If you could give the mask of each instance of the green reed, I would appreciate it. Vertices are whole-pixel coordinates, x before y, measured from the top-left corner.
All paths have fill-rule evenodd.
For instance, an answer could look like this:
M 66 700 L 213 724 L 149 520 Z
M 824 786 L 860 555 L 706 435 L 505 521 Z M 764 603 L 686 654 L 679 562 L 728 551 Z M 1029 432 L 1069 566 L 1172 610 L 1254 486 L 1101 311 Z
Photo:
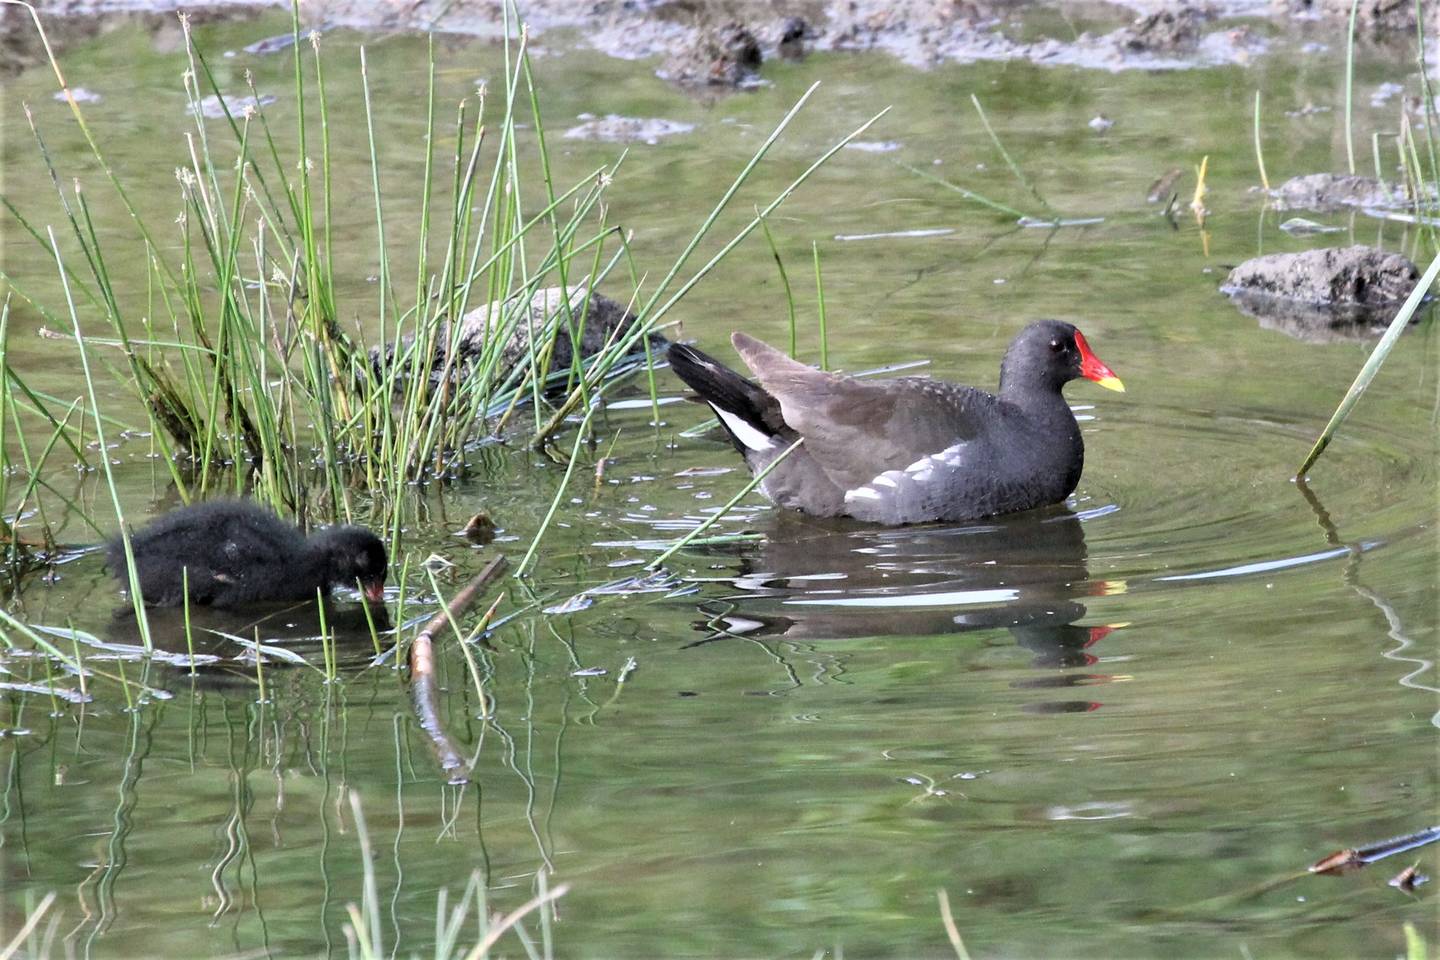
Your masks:
M 794 360 L 798 357 L 797 329 L 797 315 L 793 293 L 785 267 L 767 220 L 761 219 L 761 226 L 763 235 L 776 265 L 784 294 L 786 303 L 789 337 L 788 355 Z
M 653 571 L 661 568 L 666 561 L 677 552 L 696 541 L 701 535 L 729 513 L 737 504 L 761 484 L 773 470 L 803 444 L 803 437 L 793 442 L 761 470 L 757 471 L 751 479 L 728 501 L 701 523 L 685 535 L 678 539 L 658 556 L 645 566 L 646 571 Z
M 1394 347 L 1440 275 L 1440 253 L 1437 253 L 1428 267 L 1364 364 L 1309 452 L 1296 471 L 1296 478 L 1303 478 L 1332 440 L 1334 434 L 1356 404 L 1378 372 L 1385 359 Z
M 41 490 L 93 527 L 85 510 L 79 508 L 72 496 L 58 489 L 46 477 L 46 467 L 57 446 L 63 444 L 81 465 L 89 467 L 89 458 L 84 454 L 83 427 L 85 415 L 80 398 L 71 401 L 59 415 L 51 408 L 58 405 L 56 399 L 32 391 L 10 362 L 8 348 L 10 296 L 0 303 L 0 507 L 0 577 L 12 580 L 43 565 L 61 549 L 56 544 L 46 499 L 40 496 Z M 50 432 L 36 454 L 28 439 L 31 425 Z M 31 534 L 27 513 L 33 509 L 39 532 Z M 17 529 L 23 518 L 27 529 Z
M 1359 0 L 1352 0 L 1348 23 L 1346 50 L 1346 62 L 1344 84 L 1344 125 L 1347 156 L 1347 172 L 1353 176 L 1356 172 L 1353 130 L 1353 96 L 1354 56 Z

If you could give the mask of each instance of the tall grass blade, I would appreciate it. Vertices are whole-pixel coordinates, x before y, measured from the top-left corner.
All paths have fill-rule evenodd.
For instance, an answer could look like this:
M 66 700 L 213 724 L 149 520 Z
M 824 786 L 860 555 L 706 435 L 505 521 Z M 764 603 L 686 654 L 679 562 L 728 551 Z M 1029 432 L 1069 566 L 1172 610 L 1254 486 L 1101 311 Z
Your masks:
M 1353 129 L 1353 101 L 1354 55 L 1358 10 L 1360 0 L 1352 0 L 1348 24 L 1346 52 L 1346 66 L 1344 90 L 1344 118 L 1348 173 L 1353 176 L 1356 172 Z
M 98 414 L 99 406 L 84 340 L 60 250 L 52 228 L 46 228 L 71 319 L 74 338 L 77 344 L 91 409 L 94 413 L 99 449 L 99 457 L 111 497 L 125 555 L 130 593 L 144 649 L 148 652 L 153 649 L 153 645 L 128 529 L 125 524 L 124 513 L 112 469 L 102 422 Z
M 1261 92 L 1257 89 L 1255 94 L 1254 105 L 1253 135 L 1255 152 L 1263 189 L 1268 193 L 1271 189 L 1264 161 L 1261 137 Z
M 658 569 L 674 554 L 692 542 L 721 519 L 746 496 L 759 486 L 762 481 L 781 463 L 803 444 L 804 437 L 798 439 L 783 451 L 762 470 L 756 473 L 749 482 L 717 511 L 648 564 L 644 569 L 652 571 Z
M 1296 472 L 1296 478 L 1303 478 L 1329 444 L 1334 434 L 1368 387 L 1424 299 L 1440 272 L 1440 254 L 1437 254 L 1370 355 L 1319 437 Z
M 1033 182 L 1029 180 L 1011 156 L 992 127 L 977 96 L 972 93 L 971 100 L 986 132 L 999 153 L 1014 176 L 1051 215 L 1051 219 L 1059 219 L 1059 215 L 1045 199 Z

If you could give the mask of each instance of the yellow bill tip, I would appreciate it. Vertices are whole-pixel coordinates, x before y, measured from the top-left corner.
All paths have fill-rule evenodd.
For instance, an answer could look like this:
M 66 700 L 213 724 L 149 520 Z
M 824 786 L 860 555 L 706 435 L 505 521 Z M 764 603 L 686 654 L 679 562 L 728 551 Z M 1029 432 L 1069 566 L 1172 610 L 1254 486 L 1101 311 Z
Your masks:
M 1122 393 L 1126 392 L 1124 385 L 1118 377 L 1108 376 L 1093 381 L 1100 386 L 1107 389 Z

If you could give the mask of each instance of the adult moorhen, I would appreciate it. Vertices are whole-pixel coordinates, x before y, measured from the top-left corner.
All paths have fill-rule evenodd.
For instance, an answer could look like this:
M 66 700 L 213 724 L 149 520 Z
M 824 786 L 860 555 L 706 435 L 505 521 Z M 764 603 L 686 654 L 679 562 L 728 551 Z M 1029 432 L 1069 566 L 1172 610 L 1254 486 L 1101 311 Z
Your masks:
M 252 501 L 218 500 L 186 506 L 159 518 L 130 536 L 140 588 L 147 605 L 174 606 L 183 603 L 188 570 L 188 590 L 192 603 L 225 608 L 258 601 L 314 599 L 317 591 L 327 594 L 335 584 L 360 583 L 368 600 L 382 600 L 388 560 L 384 545 L 371 531 L 354 525 L 325 528 L 306 538 L 301 531 Z M 108 565 L 122 583 L 129 585 L 123 542 L 117 537 L 107 543 Z
M 1082 376 L 1112 390 L 1124 391 L 1120 380 L 1093 354 L 1081 333 L 1069 323 L 1047 320 L 1030 324 L 1012 341 L 1003 359 L 998 394 L 924 377 L 905 377 L 873 382 L 816 370 L 743 333 L 733 334 L 731 343 L 759 382 L 751 381 L 690 346 L 672 345 L 667 353 L 673 370 L 712 407 L 754 474 L 762 471 L 797 440 L 805 441 L 763 480 L 759 488 L 774 502 L 816 516 L 845 516 L 885 524 L 968 520 L 1061 502 L 1075 489 L 1083 468 L 1083 441 L 1076 421 L 1060 390 L 1066 382 Z

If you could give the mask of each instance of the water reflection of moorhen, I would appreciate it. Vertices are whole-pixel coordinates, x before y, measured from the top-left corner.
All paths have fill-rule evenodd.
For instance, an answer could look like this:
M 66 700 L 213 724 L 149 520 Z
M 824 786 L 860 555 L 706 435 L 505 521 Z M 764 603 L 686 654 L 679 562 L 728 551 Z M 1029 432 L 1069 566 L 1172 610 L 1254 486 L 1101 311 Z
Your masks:
M 813 369 L 742 333 L 733 334 L 732 343 L 758 382 L 751 381 L 694 348 L 673 344 L 667 353 L 673 370 L 712 407 L 753 472 L 762 471 L 797 440 L 805 441 L 768 475 L 760 487 L 773 501 L 817 517 L 844 516 L 891 525 L 939 520 L 956 521 L 1020 511 L 1062 501 L 1076 488 L 1083 465 L 1083 443 L 1076 420 L 1060 391 L 1066 382 L 1083 376 L 1111 389 L 1124 390 L 1119 380 L 1090 350 L 1082 334 L 1067 322 L 1041 321 L 1029 325 L 1011 342 L 1002 362 L 998 394 L 920 376 L 870 382 Z
M 313 599 L 318 591 L 327 594 L 335 584 L 361 584 L 368 600 L 382 600 L 388 561 L 384 545 L 372 532 L 357 526 L 340 526 L 323 529 L 306 538 L 298 529 L 256 503 L 240 500 L 218 500 L 180 508 L 154 521 L 130 536 L 140 588 L 147 605 L 174 606 L 183 603 L 186 578 L 191 602 L 224 608 L 260 601 Z M 123 543 L 117 537 L 108 544 L 108 566 L 123 583 L 129 583 Z
M 1094 665 L 1093 645 L 1114 630 L 1114 625 L 1080 625 L 1088 610 L 1082 599 L 1119 591 L 1121 584 L 1089 579 L 1085 536 L 1080 517 L 1065 507 L 957 526 L 881 529 L 841 519 L 814 519 L 791 513 L 778 514 L 761 547 L 744 545 L 737 593 L 707 603 L 711 619 L 696 625 L 716 631 L 700 644 L 731 636 L 772 637 L 797 642 L 872 636 L 936 635 L 1005 628 L 1018 645 L 1032 652 L 1035 667 L 1066 670 Z M 1105 682 L 1104 676 L 1067 674 L 1043 681 L 1017 681 L 1016 687 L 1074 686 Z M 1036 708 L 1093 709 L 1089 702 L 1042 705 Z

